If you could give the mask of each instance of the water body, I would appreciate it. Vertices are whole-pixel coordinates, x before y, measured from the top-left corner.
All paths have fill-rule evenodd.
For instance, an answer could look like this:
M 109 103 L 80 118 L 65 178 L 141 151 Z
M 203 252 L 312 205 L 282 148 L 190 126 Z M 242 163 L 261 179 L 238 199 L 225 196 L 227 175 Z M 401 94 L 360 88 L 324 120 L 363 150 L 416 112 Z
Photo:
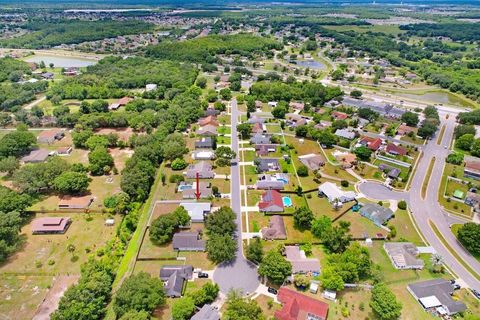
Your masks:
M 470 107 L 474 106 L 474 104 L 464 100 L 451 93 L 442 91 L 429 91 L 431 92 L 419 93 L 414 93 L 396 92 L 395 95 L 417 100 L 422 100 L 438 104 L 450 105 L 454 105 L 464 107 Z
M 325 65 L 318 61 L 312 60 L 300 60 L 296 61 L 293 61 L 291 62 L 299 66 L 312 69 L 313 70 L 320 70 L 325 69 Z
M 47 67 L 51 63 L 53 63 L 55 67 L 65 68 L 78 67 L 85 67 L 96 64 L 97 62 L 96 60 L 92 60 L 83 58 L 63 56 L 49 55 L 38 55 L 34 55 L 29 57 L 24 60 L 30 62 L 39 63 L 43 61 Z

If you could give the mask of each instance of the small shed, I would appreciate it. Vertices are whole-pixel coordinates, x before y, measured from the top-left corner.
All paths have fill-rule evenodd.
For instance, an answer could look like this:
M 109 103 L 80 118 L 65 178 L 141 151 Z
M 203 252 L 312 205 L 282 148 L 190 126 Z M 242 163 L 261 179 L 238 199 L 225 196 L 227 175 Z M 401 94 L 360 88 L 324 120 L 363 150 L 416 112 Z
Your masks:
M 112 218 L 108 218 L 110 219 L 106 219 L 105 222 L 105 226 L 113 226 L 115 224 L 115 220 Z
M 456 189 L 453 194 L 453 197 L 459 199 L 463 199 L 464 197 L 464 192 L 458 189 Z
M 314 294 L 316 294 L 318 292 L 319 284 L 315 282 L 311 282 L 313 283 L 310 283 L 309 291 Z

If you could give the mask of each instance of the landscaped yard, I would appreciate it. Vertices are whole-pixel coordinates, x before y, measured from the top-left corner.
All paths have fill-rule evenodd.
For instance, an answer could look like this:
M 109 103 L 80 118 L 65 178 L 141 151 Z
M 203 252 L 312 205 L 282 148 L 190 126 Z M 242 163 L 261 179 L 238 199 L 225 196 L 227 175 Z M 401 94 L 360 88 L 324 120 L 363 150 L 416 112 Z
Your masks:
M 113 238 L 115 234 L 116 228 L 121 219 L 119 216 L 115 216 L 115 226 L 105 226 L 105 221 L 109 216 L 108 214 L 62 213 L 56 213 L 47 215 L 37 214 L 36 217 L 69 217 L 73 220 L 65 234 L 41 235 L 32 235 L 31 230 L 31 224 L 28 224 L 22 228 L 22 233 L 25 238 L 25 243 L 21 249 L 10 257 L 5 264 L 0 267 L 0 272 L 9 272 L 35 274 L 41 270 L 42 274 L 47 273 L 79 273 L 81 264 L 87 260 L 90 253 L 95 254 L 96 250 L 102 247 L 104 243 Z M 74 251 L 71 253 L 66 249 L 70 244 L 74 246 Z
M 439 189 L 438 200 L 440 204 L 447 210 L 449 210 L 461 215 L 472 217 L 471 208 L 463 202 L 452 200 L 447 199 L 449 198 L 444 197 L 445 193 L 450 197 L 453 197 L 454 190 L 461 190 L 465 195 L 468 190 L 468 185 L 464 184 L 458 182 L 447 178 L 449 176 L 453 176 L 466 182 L 471 182 L 474 186 L 478 183 L 477 181 L 463 177 L 463 166 L 457 166 L 450 164 L 446 163 L 441 183 Z

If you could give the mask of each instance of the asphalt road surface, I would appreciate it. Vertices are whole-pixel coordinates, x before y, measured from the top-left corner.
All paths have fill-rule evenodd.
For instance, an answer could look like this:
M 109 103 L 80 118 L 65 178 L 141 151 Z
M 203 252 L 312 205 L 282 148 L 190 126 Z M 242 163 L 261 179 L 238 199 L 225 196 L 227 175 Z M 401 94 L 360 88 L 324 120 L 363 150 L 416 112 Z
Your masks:
M 437 145 L 437 137 L 430 140 L 423 150 L 424 154 L 418 165 L 416 172 L 413 178 L 410 190 L 406 193 L 391 191 L 384 186 L 378 183 L 366 182 L 359 185 L 359 191 L 369 198 L 380 200 L 398 200 L 405 199 L 408 203 L 413 216 L 417 225 L 428 242 L 443 258 L 446 266 L 451 270 L 470 287 L 480 291 L 480 281 L 473 276 L 451 253 L 442 243 L 430 226 L 429 221 L 434 223 L 449 245 L 473 270 L 480 271 L 480 263 L 460 245 L 458 241 L 451 231 L 449 226 L 453 223 L 462 223 L 466 220 L 455 217 L 443 210 L 438 201 L 438 194 L 442 176 L 445 159 L 449 153 L 448 147 L 452 139 L 455 126 L 455 117 L 451 115 L 448 120 L 442 115 L 442 123 L 440 129 L 445 123 L 446 127 L 441 143 Z M 436 157 L 428 186 L 425 199 L 422 199 L 421 194 L 423 182 L 428 170 L 432 157 Z
M 231 207 L 237 216 L 237 233 L 238 247 L 235 261 L 219 265 L 215 270 L 213 276 L 214 281 L 219 285 L 220 289 L 223 293 L 227 293 L 232 289 L 240 290 L 245 294 L 249 294 L 255 291 L 258 287 L 260 283 L 256 266 L 244 258 L 243 254 L 241 206 L 240 177 L 240 165 L 231 166 Z M 238 156 L 239 152 L 238 135 L 237 131 L 238 119 L 237 101 L 234 98 L 231 103 L 232 122 L 231 125 L 231 136 L 232 148 Z

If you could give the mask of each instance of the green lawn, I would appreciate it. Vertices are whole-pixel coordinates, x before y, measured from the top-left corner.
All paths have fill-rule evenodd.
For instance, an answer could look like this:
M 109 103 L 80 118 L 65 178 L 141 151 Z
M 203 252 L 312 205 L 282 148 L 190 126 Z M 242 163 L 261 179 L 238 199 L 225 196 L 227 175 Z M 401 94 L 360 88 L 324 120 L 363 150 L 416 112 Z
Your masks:
M 389 221 L 388 226 L 395 226 L 397 233 L 396 237 L 392 240 L 404 239 L 417 245 L 425 245 L 423 241 L 418 233 L 415 228 L 412 220 L 409 215 L 409 213 L 405 210 L 398 209 L 395 213 L 395 217 Z
M 462 202 L 457 201 L 449 199 L 443 196 L 452 197 L 455 190 L 461 190 L 465 195 L 468 190 L 468 185 L 460 183 L 457 181 L 446 178 L 449 176 L 454 176 L 466 182 L 477 183 L 475 180 L 469 179 L 465 179 L 463 176 L 463 167 L 445 163 L 444 173 L 441 182 L 438 196 L 439 202 L 445 209 L 461 215 L 464 215 L 468 217 L 472 217 L 471 207 Z

